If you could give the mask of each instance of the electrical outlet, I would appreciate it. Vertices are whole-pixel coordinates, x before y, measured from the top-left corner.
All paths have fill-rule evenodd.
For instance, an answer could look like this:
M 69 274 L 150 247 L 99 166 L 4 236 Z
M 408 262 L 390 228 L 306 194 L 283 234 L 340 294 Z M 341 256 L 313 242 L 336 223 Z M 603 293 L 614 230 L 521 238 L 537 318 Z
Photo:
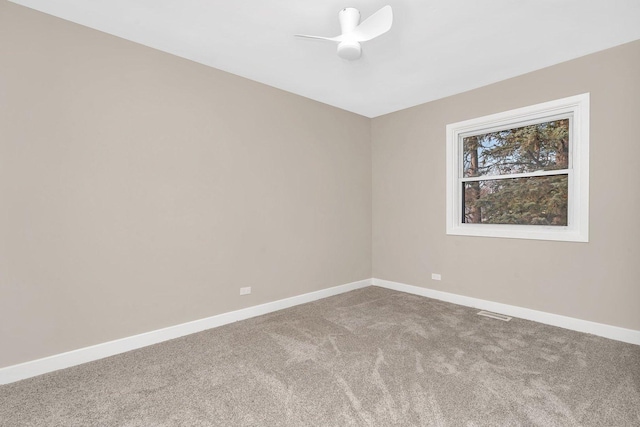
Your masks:
M 246 295 L 251 294 L 251 287 L 241 287 L 240 290 L 240 295 Z
M 440 281 L 441 279 L 441 275 L 436 273 L 432 273 L 431 278 L 433 279 L 431 280 L 436 280 Z

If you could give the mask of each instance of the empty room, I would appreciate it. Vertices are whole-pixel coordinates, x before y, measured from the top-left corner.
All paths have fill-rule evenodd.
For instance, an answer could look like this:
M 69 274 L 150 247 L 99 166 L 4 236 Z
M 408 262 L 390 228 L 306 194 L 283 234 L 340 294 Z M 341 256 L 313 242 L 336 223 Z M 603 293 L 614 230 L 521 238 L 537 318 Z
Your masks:
M 0 426 L 640 426 L 640 222 L 634 219 L 640 208 L 640 132 L 632 126 L 640 120 L 640 11 L 638 0 L 472 1 L 300 1 L 0 0 Z

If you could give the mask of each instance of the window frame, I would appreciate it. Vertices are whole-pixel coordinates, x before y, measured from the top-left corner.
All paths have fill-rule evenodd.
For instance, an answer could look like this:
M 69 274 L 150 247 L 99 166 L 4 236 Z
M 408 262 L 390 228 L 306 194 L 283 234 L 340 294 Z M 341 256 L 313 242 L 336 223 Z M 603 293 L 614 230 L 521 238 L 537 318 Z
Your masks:
M 471 119 L 446 125 L 447 184 L 446 188 L 447 214 L 446 234 L 453 235 L 562 241 L 581 242 L 589 242 L 589 125 L 590 93 L 578 95 Z M 462 222 L 462 187 L 464 178 L 462 161 L 463 153 L 462 143 L 464 137 L 486 133 L 504 129 L 511 129 L 532 124 L 560 119 L 569 118 L 570 133 L 569 150 L 569 166 L 566 172 L 568 176 L 568 207 L 567 226 L 522 225 L 506 224 L 478 224 Z M 538 172 L 514 175 L 513 177 L 550 175 L 559 174 L 558 170 L 550 172 Z M 486 179 L 496 179 L 496 176 L 487 176 Z

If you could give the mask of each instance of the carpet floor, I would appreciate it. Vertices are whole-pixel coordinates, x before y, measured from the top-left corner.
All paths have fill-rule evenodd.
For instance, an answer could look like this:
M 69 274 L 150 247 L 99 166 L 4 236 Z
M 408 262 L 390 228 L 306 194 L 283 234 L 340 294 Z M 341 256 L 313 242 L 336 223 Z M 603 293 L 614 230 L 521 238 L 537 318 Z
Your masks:
M 508 322 L 476 316 L 478 310 L 376 287 L 369 287 L 340 295 L 11 384 L 0 386 L 0 426 L 467 426 L 640 426 L 640 347 L 519 319 Z

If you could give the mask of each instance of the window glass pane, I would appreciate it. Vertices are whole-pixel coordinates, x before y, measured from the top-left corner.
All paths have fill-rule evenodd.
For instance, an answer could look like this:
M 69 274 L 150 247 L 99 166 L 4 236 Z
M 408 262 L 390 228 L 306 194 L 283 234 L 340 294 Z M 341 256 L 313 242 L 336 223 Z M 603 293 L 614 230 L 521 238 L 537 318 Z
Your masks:
M 463 197 L 463 222 L 468 223 L 499 224 L 541 225 L 567 226 L 568 175 L 557 175 L 507 179 L 487 180 L 462 183 Z
M 472 177 L 532 172 L 542 170 L 568 169 L 569 143 L 569 119 L 562 119 L 521 127 L 467 137 L 463 138 L 463 165 L 464 177 Z

